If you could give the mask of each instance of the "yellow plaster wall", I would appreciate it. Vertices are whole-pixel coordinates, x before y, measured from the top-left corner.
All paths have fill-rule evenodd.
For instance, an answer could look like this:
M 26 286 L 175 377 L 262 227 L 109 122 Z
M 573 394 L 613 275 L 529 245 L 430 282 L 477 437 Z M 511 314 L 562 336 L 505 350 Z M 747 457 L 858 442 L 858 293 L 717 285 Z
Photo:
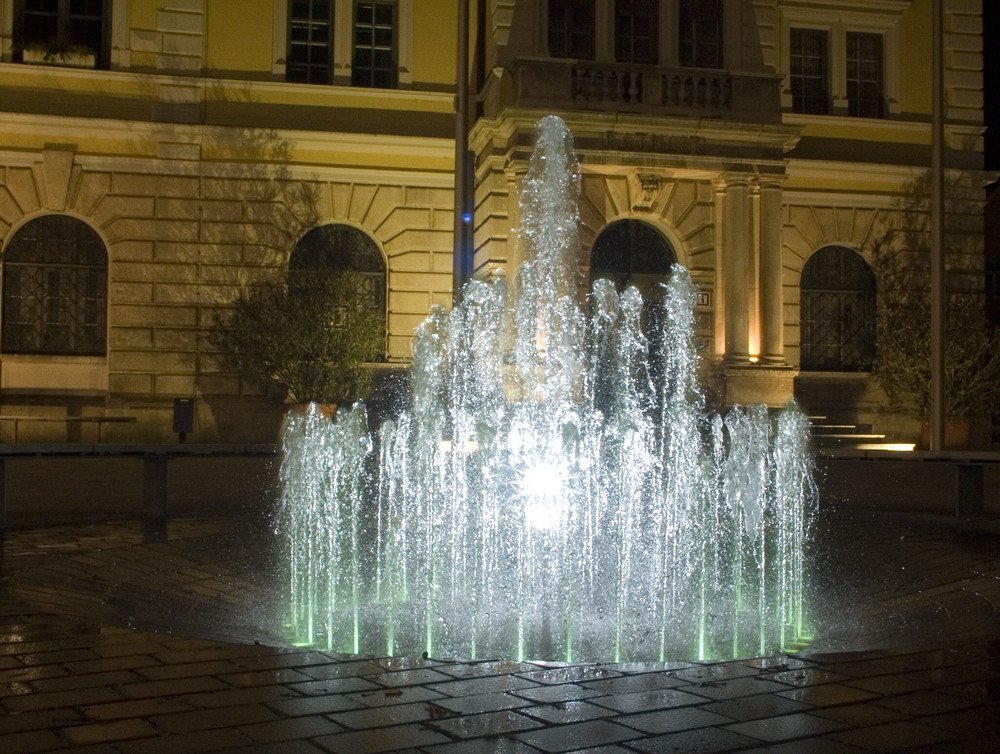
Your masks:
M 457 8 L 455 3 L 444 0 L 415 0 L 413 14 L 413 81 L 416 86 L 420 83 L 444 85 L 454 85 L 455 79 Z M 470 35 L 470 49 L 472 48 Z
M 131 0 L 129 8 L 129 19 L 131 28 L 136 29 L 155 29 L 157 21 L 157 12 L 164 7 L 164 0 Z
M 269 0 L 215 0 L 206 4 L 206 66 L 209 71 L 224 76 L 237 74 L 239 78 L 258 78 L 271 72 L 275 57 L 285 56 L 274 51 L 273 33 L 274 19 L 273 1 Z
M 900 104 L 903 113 L 917 113 L 930 114 L 932 109 L 932 89 L 931 70 L 932 48 L 932 0 L 915 0 L 909 9 L 904 13 L 900 23 L 900 44 L 901 54 L 899 63 L 901 71 Z

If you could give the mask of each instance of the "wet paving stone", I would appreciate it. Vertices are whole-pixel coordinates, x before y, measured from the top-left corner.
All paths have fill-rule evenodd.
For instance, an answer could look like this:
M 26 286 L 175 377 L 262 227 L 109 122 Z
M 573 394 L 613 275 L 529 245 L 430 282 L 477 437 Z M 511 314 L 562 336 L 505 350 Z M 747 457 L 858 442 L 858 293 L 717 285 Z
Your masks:
M 831 734 L 827 736 L 832 740 L 856 746 L 868 751 L 898 751 L 920 747 L 928 747 L 934 744 L 952 742 L 954 737 L 951 732 L 910 721 L 901 721 L 861 729 Z
M 554 724 L 563 724 L 586 721 L 597 718 L 608 717 L 615 715 L 616 711 L 584 701 L 576 700 L 528 707 L 518 710 L 523 714 Z
M 702 708 L 711 712 L 742 721 L 787 714 L 794 712 L 806 711 L 814 709 L 813 705 L 780 696 L 773 694 L 764 694 L 723 700 L 702 706 Z
M 332 662 L 328 661 L 324 664 L 304 666 L 297 666 L 297 670 L 304 675 L 316 680 L 328 680 L 334 678 L 361 677 L 366 678 L 370 676 L 384 674 L 384 669 L 368 661 L 340 662 Z
M 545 728 L 515 735 L 517 739 L 546 752 L 559 752 L 623 741 L 637 738 L 639 734 L 635 730 L 604 720 L 593 720 L 552 728 Z
M 437 683 L 430 687 L 436 692 L 450 696 L 462 696 L 518 690 L 543 686 L 514 675 L 498 675 L 485 677 L 451 681 L 446 683 Z
M 829 706 L 853 703 L 872 699 L 880 695 L 873 692 L 840 684 L 826 684 L 818 686 L 802 688 L 777 692 L 777 696 L 817 706 Z
M 329 719 L 346 729 L 357 730 L 428 721 L 444 717 L 453 717 L 460 714 L 436 705 L 432 702 L 419 702 L 385 707 L 372 708 L 368 707 L 344 712 L 337 712 L 327 715 Z
M 685 691 L 690 691 L 699 695 L 718 700 L 764 694 L 787 690 L 788 685 L 772 681 L 763 676 L 755 675 L 751 676 L 736 677 L 724 680 L 695 683 L 682 687 Z
M 439 672 L 443 673 L 454 679 L 469 679 L 532 672 L 541 669 L 538 665 L 511 661 L 475 661 L 471 662 L 460 662 L 436 665 L 435 669 Z
M 307 739 L 342 732 L 346 729 L 322 716 L 308 716 L 282 720 L 275 720 L 249 725 L 235 726 L 239 732 L 251 739 L 262 743 L 291 741 L 297 739 Z
M 555 668 L 519 673 L 519 677 L 535 683 L 554 685 L 573 682 L 592 681 L 616 677 L 620 677 L 621 673 L 611 668 L 604 666 L 572 666 L 561 668 Z
M 622 713 L 630 713 L 665 709 L 706 703 L 706 698 L 675 689 L 659 689 L 661 690 L 598 697 L 591 700 L 593 703 L 610 708 Z
M 407 670 L 369 675 L 365 676 L 365 679 L 382 686 L 394 687 L 419 685 L 454 680 L 448 676 L 433 669 L 426 668 Z
M 530 706 L 533 702 L 505 692 L 450 698 L 438 698 L 431 703 L 443 709 L 462 714 L 471 714 Z
M 674 677 L 670 673 L 662 672 L 653 672 L 593 681 L 584 681 L 581 685 L 605 694 L 612 694 L 629 693 L 643 691 L 650 691 L 681 686 L 685 682 Z
M 615 722 L 628 726 L 649 734 L 660 734 L 677 732 L 685 730 L 732 724 L 735 719 L 698 707 L 683 708 L 616 717 Z
M 561 684 L 552 686 L 545 686 L 517 689 L 514 693 L 518 696 L 535 703 L 543 702 L 552 704 L 584 699 L 591 697 L 602 696 L 602 691 L 587 688 L 574 684 Z
M 509 710 L 494 712 L 435 721 L 428 726 L 447 735 L 460 738 L 480 738 L 484 737 L 493 738 L 529 729 L 542 727 L 543 723 Z
M 325 750 L 334 754 L 372 754 L 376 752 L 386 752 L 409 748 L 423 747 L 451 741 L 447 736 L 419 725 L 402 725 L 392 727 L 350 732 L 315 738 L 315 743 Z
M 438 700 L 445 697 L 438 692 L 422 686 L 393 689 L 383 689 L 347 694 L 347 698 L 354 700 L 368 707 L 384 707 L 421 701 Z
M 793 686 L 802 687 L 849 680 L 850 676 L 812 667 L 771 673 L 763 677 L 769 680 Z
M 750 738 L 729 730 L 718 728 L 707 728 L 645 738 L 628 744 L 634 749 L 645 754 L 712 754 L 735 751 L 747 748 L 759 743 L 759 739 Z
M 360 702 L 341 695 L 324 695 L 320 696 L 289 698 L 274 701 L 266 702 L 266 706 L 281 715 L 290 717 L 332 713 L 364 707 Z
M 427 747 L 422 750 L 427 754 L 539 754 L 537 749 L 517 740 L 506 738 L 488 738 L 467 740 L 441 745 Z
M 849 727 L 844 723 L 808 713 L 793 713 L 791 714 L 742 722 L 726 726 L 724 729 L 771 743 L 796 739 L 802 739 L 826 734 Z

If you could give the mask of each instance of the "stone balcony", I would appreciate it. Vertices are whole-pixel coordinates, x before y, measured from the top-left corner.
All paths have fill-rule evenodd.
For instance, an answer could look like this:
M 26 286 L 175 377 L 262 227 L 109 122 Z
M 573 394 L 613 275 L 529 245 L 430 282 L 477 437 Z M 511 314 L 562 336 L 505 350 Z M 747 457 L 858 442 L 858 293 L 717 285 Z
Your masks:
M 780 77 L 766 73 L 746 73 L 722 70 L 615 64 L 551 59 L 518 58 L 509 68 L 500 87 L 485 93 L 484 102 L 489 116 L 504 107 L 529 108 L 544 108 L 550 111 L 581 110 L 601 112 L 709 118 L 745 122 L 780 123 Z

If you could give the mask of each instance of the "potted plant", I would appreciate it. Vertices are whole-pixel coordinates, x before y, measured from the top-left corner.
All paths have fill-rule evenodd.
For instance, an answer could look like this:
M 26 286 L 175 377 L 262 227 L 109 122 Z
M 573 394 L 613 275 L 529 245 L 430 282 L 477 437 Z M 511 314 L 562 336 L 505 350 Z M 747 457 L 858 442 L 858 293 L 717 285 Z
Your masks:
M 364 276 L 352 271 L 338 270 L 295 274 L 287 284 L 245 292 L 236 299 L 231 314 L 216 318 L 211 334 L 211 342 L 223 355 L 224 363 L 248 382 L 262 389 L 276 382 L 283 386 L 290 401 L 296 404 L 321 403 L 331 415 L 337 406 L 365 397 L 372 375 L 363 365 L 377 359 L 384 352 L 384 326 L 381 314 L 369 304 L 363 289 Z
M 928 445 L 931 402 L 930 263 L 927 176 L 914 182 L 907 202 L 901 208 L 898 227 L 883 232 L 871 249 L 874 268 L 878 279 L 877 352 L 872 372 L 894 408 L 923 421 L 923 444 Z M 970 420 L 990 418 L 1000 413 L 1000 333 L 986 315 L 981 273 L 976 263 L 982 256 L 974 209 L 968 192 L 963 192 L 963 177 L 953 178 L 944 214 L 949 223 L 945 235 L 946 260 L 945 295 L 944 382 L 946 429 L 945 447 L 968 446 Z

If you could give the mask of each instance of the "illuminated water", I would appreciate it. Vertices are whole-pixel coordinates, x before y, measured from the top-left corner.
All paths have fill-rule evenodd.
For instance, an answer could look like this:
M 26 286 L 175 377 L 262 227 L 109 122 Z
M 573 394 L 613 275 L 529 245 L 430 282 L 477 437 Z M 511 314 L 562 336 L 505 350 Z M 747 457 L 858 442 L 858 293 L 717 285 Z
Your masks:
M 764 407 L 734 408 L 723 418 L 707 411 L 696 380 L 697 360 L 693 327 L 694 288 L 687 270 L 675 266 L 664 297 L 662 345 L 649 343 L 642 327 L 643 301 L 635 288 L 618 295 L 610 282 L 598 281 L 585 308 L 577 303 L 577 167 L 569 134 L 561 120 L 544 118 L 523 191 L 521 240 L 527 260 L 518 272 L 514 302 L 508 301 L 506 281 L 469 283 L 461 307 L 434 309 L 416 332 L 410 408 L 371 435 L 363 406 L 341 411 L 335 424 L 314 412 L 289 418 L 285 432 L 280 527 L 289 545 L 290 604 L 288 630 L 293 641 L 345 652 L 575 661 L 615 661 L 752 656 L 796 648 L 806 637 L 804 544 L 814 495 L 805 416 L 792 406 L 771 417 Z

